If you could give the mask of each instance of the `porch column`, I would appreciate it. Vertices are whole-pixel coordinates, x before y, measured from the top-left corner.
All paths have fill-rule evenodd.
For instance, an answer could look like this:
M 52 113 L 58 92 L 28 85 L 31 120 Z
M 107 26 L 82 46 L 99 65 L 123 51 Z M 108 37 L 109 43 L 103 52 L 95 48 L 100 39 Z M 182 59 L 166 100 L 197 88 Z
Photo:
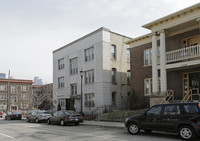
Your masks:
M 157 40 L 156 33 L 152 33 L 152 78 L 153 84 L 152 82 L 153 87 L 152 85 L 153 89 L 153 94 L 157 94 L 158 92 L 158 77 L 157 62 Z
M 166 64 L 166 46 L 165 35 L 165 31 L 163 30 L 159 32 L 160 34 L 160 68 L 161 72 L 160 70 L 161 75 L 160 73 L 161 79 L 161 93 L 164 94 L 167 92 L 167 79 Z

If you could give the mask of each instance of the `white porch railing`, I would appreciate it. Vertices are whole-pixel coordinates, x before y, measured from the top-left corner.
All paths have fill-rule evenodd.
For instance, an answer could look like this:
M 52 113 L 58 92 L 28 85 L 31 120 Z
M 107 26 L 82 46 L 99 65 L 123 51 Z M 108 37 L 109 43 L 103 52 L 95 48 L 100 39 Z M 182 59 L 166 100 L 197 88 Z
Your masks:
M 200 57 L 200 44 L 196 45 L 190 47 L 187 47 L 185 48 L 172 51 L 166 53 L 166 63 L 169 63 L 183 60 L 188 59 L 199 57 Z

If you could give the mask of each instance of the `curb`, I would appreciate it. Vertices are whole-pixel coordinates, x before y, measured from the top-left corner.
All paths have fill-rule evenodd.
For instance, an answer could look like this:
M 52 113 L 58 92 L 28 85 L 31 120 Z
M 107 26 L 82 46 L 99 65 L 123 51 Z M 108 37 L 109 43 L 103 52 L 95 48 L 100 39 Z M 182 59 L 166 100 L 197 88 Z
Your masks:
M 115 125 L 108 125 L 110 124 L 105 125 L 101 124 L 89 123 L 83 123 L 85 122 L 81 123 L 80 125 L 87 126 L 94 126 L 104 128 L 109 128 L 122 129 L 126 129 L 125 124 L 124 126 L 120 126 L 119 124 L 119 126 Z

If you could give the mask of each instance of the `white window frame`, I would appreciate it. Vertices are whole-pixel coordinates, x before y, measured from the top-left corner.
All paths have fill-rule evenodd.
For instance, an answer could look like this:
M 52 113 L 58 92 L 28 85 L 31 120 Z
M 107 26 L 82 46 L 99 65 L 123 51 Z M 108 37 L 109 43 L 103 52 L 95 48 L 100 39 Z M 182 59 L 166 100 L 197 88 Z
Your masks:
M 126 56 L 127 54 L 127 62 L 130 62 L 130 49 L 127 49 Z
M 78 64 L 78 58 L 76 57 L 77 58 L 70 59 L 70 75 L 78 74 L 78 67 L 77 62 Z
M 112 68 L 111 71 L 111 78 L 112 84 L 116 84 L 117 82 L 117 69 L 116 68 Z
M 17 96 L 11 96 L 11 103 L 17 103 Z
M 117 48 L 115 44 L 112 44 L 111 47 L 111 57 L 112 59 L 116 59 L 117 57 Z
M 94 69 L 86 71 L 85 72 L 85 84 L 89 84 L 94 83 L 94 76 L 95 78 L 94 73 Z
M 5 103 L 0 103 L 0 109 L 6 109 L 7 108 L 7 104 Z
M 21 102 L 21 108 L 24 109 L 28 109 L 29 107 L 29 105 L 30 104 L 26 103 Z
M 21 87 L 21 91 L 28 91 L 28 86 L 26 85 L 22 85 Z
M 6 91 L 7 90 L 7 86 L 5 85 L 0 85 L 0 91 Z
M 64 69 L 65 65 L 64 62 L 64 58 L 62 58 L 58 60 L 58 70 Z
M 58 88 L 64 88 L 65 83 L 64 82 L 64 76 L 60 77 L 58 79 Z
M 86 108 L 91 108 L 95 107 L 95 94 L 93 93 L 86 93 L 85 96 L 85 103 L 84 104 Z
M 0 100 L 7 100 L 7 94 L 0 94 Z
M 27 94 L 21 94 L 21 99 L 24 100 L 29 100 L 29 95 Z
M 144 95 L 151 95 L 152 94 L 152 78 L 146 78 L 146 79 L 144 79 Z M 146 87 L 146 84 L 148 84 L 148 88 Z M 148 89 L 148 94 L 146 90 Z M 148 82 L 147 81 L 148 81 Z M 147 82 L 147 83 L 146 82 Z
M 144 50 L 144 66 L 151 66 L 152 64 L 152 49 L 148 49 Z M 147 65 L 146 62 L 146 53 L 145 55 L 146 51 L 148 53 L 147 60 Z
M 77 95 L 77 83 L 73 83 L 75 84 L 71 84 L 71 94 L 72 96 Z
M 15 85 L 11 85 L 11 92 L 12 94 L 16 94 L 17 92 L 17 86 Z
M 84 54 L 85 52 L 85 62 L 88 62 L 94 60 L 94 47 L 89 47 L 91 48 L 85 49 Z

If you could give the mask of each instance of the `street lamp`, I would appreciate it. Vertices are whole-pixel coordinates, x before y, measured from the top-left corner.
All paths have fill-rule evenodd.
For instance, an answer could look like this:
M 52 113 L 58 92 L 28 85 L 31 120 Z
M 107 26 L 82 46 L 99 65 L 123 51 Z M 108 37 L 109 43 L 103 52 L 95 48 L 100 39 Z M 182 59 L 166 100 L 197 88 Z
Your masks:
M 82 104 L 83 106 L 82 101 L 83 103 L 82 96 L 83 98 L 82 94 L 83 96 L 82 91 L 82 85 L 83 73 L 85 73 L 81 70 L 83 69 L 80 70 L 81 82 L 81 114 L 83 114 L 83 109 Z

